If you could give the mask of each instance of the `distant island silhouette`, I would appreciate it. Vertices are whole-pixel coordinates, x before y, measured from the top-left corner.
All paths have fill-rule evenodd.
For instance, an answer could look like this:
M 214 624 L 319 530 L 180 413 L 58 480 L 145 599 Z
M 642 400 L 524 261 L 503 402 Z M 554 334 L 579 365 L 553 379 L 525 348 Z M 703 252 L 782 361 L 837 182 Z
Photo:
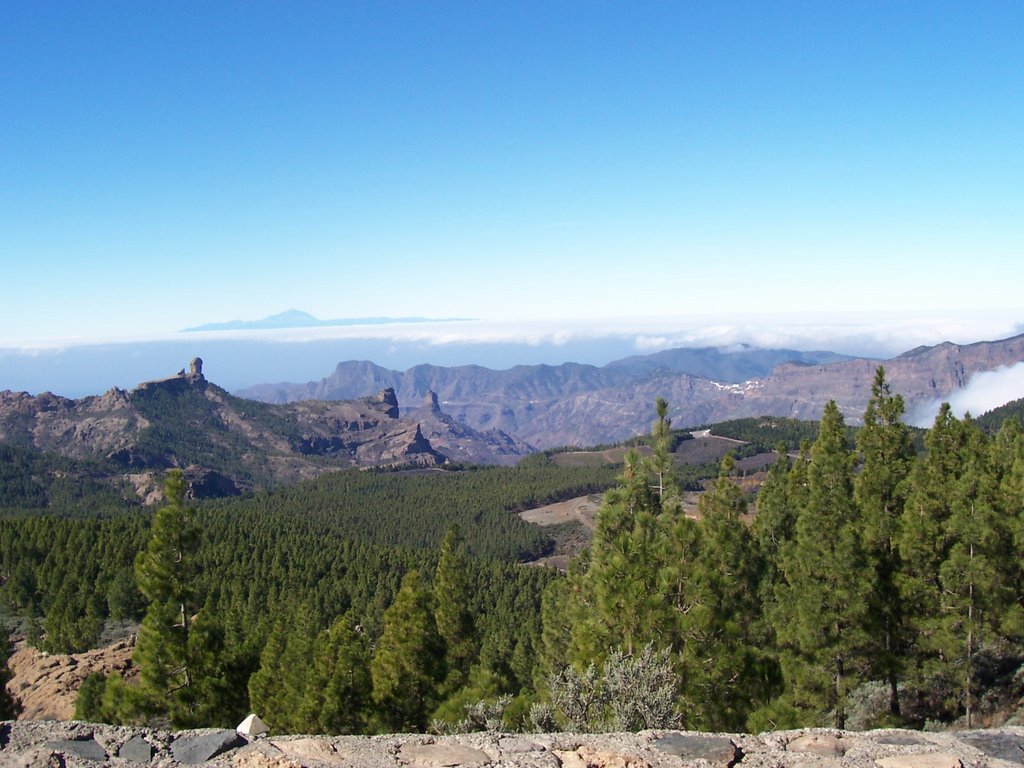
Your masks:
M 468 321 L 473 318 L 449 318 L 407 317 L 370 317 L 321 320 L 306 312 L 294 309 L 286 311 L 257 320 L 235 320 L 223 322 L 209 323 L 183 329 L 182 332 L 226 331 L 239 330 L 258 330 L 366 325 L 378 325 L 402 323 L 456 322 Z

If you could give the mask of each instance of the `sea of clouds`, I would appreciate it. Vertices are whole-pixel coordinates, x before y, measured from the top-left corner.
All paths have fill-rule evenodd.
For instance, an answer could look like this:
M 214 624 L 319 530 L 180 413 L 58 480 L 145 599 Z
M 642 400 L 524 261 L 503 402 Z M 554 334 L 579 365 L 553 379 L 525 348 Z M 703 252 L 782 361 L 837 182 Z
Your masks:
M 1005 338 L 1024 332 L 1016 312 L 919 313 L 855 315 L 829 314 L 718 315 L 647 318 L 608 318 L 502 321 L 476 320 L 235 331 L 176 332 L 142 338 L 68 339 L 0 343 L 0 390 L 50 391 L 73 397 L 100 393 L 115 385 L 126 389 L 142 381 L 174 374 L 195 355 L 204 358 L 207 377 L 230 390 L 268 382 L 302 382 L 327 377 L 340 361 L 367 360 L 399 371 L 423 363 L 448 366 L 473 364 L 499 369 L 522 365 L 572 362 L 599 365 L 629 356 L 680 347 L 734 349 L 747 347 L 827 351 L 885 360 L 916 347 L 950 341 L 960 344 Z M 998 385 L 982 382 L 981 386 L 996 393 Z

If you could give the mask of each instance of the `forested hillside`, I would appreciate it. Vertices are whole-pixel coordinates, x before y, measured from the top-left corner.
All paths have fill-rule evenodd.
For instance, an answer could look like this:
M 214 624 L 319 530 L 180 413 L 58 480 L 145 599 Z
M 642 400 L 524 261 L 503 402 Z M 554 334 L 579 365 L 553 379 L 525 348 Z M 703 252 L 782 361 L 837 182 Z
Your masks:
M 1024 687 L 1024 430 L 1014 417 L 988 431 L 943 409 L 918 448 L 903 420 L 904 405 L 878 369 L 862 428 L 852 433 L 833 403 L 818 426 L 764 418 L 713 427 L 759 447 L 774 436 L 783 448 L 753 504 L 736 481 L 734 457 L 728 454 L 699 502 L 697 518 L 683 514 L 680 488 L 687 469 L 675 466 L 669 404 L 660 399 L 645 452 L 627 451 L 616 482 L 609 467 L 562 467 L 543 454 L 518 467 L 400 473 L 344 471 L 275 492 L 216 502 L 187 502 L 177 475 L 167 477 L 168 504 L 154 514 L 135 510 L 84 520 L 48 513 L 8 512 L 0 522 L 0 597 L 8 611 L 26 621 L 30 641 L 55 652 L 97 643 L 102 623 L 142 621 L 135 653 L 141 682 L 129 687 L 118 677 L 89 679 L 79 702 L 79 716 L 118 722 L 170 722 L 177 726 L 232 725 L 252 709 L 279 732 L 355 732 L 468 729 L 503 720 L 505 728 L 639 729 L 676 726 L 717 731 L 823 725 L 851 728 L 991 721 L 1016 710 Z M 592 545 L 564 574 L 518 563 L 544 553 L 550 541 L 512 511 L 611 487 L 599 515 Z M 5 475 L 11 488 L 25 485 L 13 469 Z
M 171 508 L 187 509 L 189 550 L 189 600 L 202 620 L 191 642 L 210 643 L 202 652 L 217 657 L 202 674 L 222 681 L 217 691 L 206 691 L 173 717 L 177 723 L 201 723 L 215 705 L 225 724 L 248 707 L 247 681 L 260 667 L 261 649 L 281 633 L 295 633 L 298 625 L 311 637 L 345 616 L 360 627 L 360 636 L 376 642 L 383 630 L 386 609 L 392 604 L 404 577 L 415 570 L 428 585 L 433 579 L 445 534 L 460 530 L 454 546 L 460 566 L 458 606 L 473 623 L 473 654 L 516 686 L 528 685 L 535 645 L 539 640 L 540 589 L 557 574 L 515 563 L 544 554 L 551 542 L 542 531 L 521 521 L 513 511 L 540 503 L 603 490 L 615 481 L 613 468 L 567 469 L 552 466 L 517 469 L 492 467 L 449 472 L 339 472 L 276 492 L 189 506 L 180 497 Z M 159 532 L 151 514 L 138 508 L 86 521 L 69 516 L 67 508 L 33 508 L 44 499 L 31 490 L 21 496 L 26 508 L 8 511 L 0 522 L 0 598 L 7 610 L 25 620 L 29 641 L 50 652 L 78 651 L 97 644 L 105 622 L 135 622 L 143 617 L 147 602 L 135 558 Z M 26 484 L 42 458 L 12 453 L 21 463 L 4 465 L 11 485 Z M 181 519 L 168 534 L 180 539 Z M 262 708 L 273 721 L 273 709 Z
M 105 462 L 72 459 L 28 449 L 0 444 L 0 515 L 7 510 L 47 510 L 66 515 L 95 515 L 121 511 L 138 505 L 131 500 L 135 495 L 133 491 L 109 479 L 117 470 Z

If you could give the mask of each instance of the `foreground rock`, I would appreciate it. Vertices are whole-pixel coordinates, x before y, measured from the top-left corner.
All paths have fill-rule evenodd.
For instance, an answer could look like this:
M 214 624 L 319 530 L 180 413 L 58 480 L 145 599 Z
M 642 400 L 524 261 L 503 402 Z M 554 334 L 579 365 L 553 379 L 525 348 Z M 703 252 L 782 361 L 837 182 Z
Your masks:
M 51 766 L 59 768 L 174 767 L 189 765 L 229 768 L 459 768 L 674 768 L 689 766 L 696 768 L 932 768 L 1013 768 L 1024 765 L 1024 727 L 1008 727 L 985 731 L 930 733 L 887 730 L 856 732 L 816 729 L 750 735 L 706 734 L 671 731 L 647 731 L 634 734 L 528 734 L 481 733 L 441 737 L 410 735 L 319 737 L 301 736 L 245 737 L 233 731 L 213 730 L 170 732 L 69 722 L 0 722 L 0 768 Z

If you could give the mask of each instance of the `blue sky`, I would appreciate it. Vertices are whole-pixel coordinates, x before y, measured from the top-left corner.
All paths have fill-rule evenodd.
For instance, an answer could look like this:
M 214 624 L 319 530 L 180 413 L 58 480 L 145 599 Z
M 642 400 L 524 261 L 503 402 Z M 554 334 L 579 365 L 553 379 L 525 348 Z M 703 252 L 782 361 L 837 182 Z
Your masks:
M 157 336 L 199 323 L 260 317 L 294 307 L 324 318 L 389 315 L 466 316 L 497 322 L 579 323 L 587 319 L 672 318 L 677 330 L 690 318 L 794 312 L 808 318 L 896 311 L 933 318 L 985 309 L 1009 328 L 1023 320 L 1024 244 L 1024 3 L 640 2 L 10 2 L 0 4 L 0 261 L 0 345 Z

